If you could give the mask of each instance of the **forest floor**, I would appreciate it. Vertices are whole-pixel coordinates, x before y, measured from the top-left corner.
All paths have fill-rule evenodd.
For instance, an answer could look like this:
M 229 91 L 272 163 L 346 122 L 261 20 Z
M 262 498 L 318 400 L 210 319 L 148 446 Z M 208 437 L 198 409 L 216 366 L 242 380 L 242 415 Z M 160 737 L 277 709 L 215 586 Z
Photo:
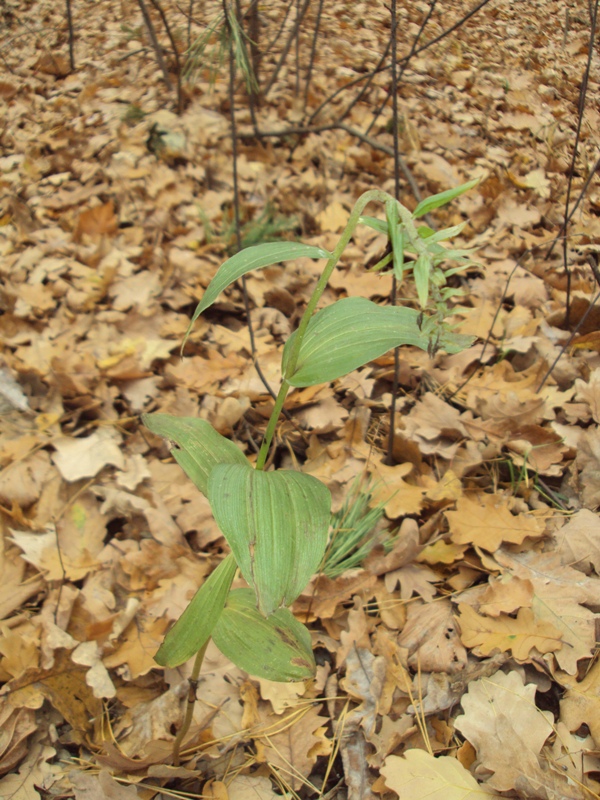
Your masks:
M 394 465 L 386 460 L 394 363 L 393 352 L 331 384 L 292 391 L 276 435 L 273 464 L 304 470 L 329 485 L 337 512 L 364 500 L 380 511 L 370 556 L 340 574 L 316 575 L 292 610 L 311 630 L 318 666 L 315 680 L 288 685 L 253 679 L 209 647 L 202 671 L 194 719 L 179 768 L 172 765 L 173 738 L 181 724 L 190 666 L 162 670 L 152 659 L 166 632 L 228 549 L 205 500 L 171 457 L 167 443 L 142 427 L 139 414 L 154 411 L 206 419 L 254 460 L 273 402 L 256 372 L 242 291 L 234 286 L 196 323 L 181 360 L 179 350 L 193 310 L 221 262 L 235 249 L 232 152 L 226 63 L 215 78 L 205 66 L 185 88 L 182 114 L 164 83 L 136 3 L 74 1 L 76 71 L 70 70 L 64 5 L 41 0 L 1 3 L 0 248 L 0 519 L 0 797 L 4 800 L 174 798 L 382 798 L 463 800 L 483 795 L 584 800 L 600 796 L 600 661 L 596 659 L 600 572 L 600 315 L 595 306 L 600 242 L 600 194 L 594 172 L 600 144 L 598 53 L 594 53 L 570 197 L 571 209 L 591 176 L 587 189 L 561 238 L 590 32 L 589 6 L 580 0 L 493 0 L 454 32 L 412 58 L 401 78 L 399 134 L 402 157 L 423 197 L 479 176 L 480 185 L 433 215 L 439 228 L 468 222 L 457 242 L 477 250 L 450 319 L 458 331 L 478 337 L 473 348 L 454 356 L 401 349 Z M 389 72 L 380 72 L 338 127 L 303 135 L 255 138 L 244 85 L 237 86 L 238 173 L 244 245 L 274 233 L 332 249 L 358 195 L 372 187 L 394 192 L 391 107 L 375 113 L 389 91 Z M 390 35 L 389 11 L 383 3 L 325 3 L 309 91 L 304 97 L 315 11 L 313 7 L 256 117 L 262 132 L 301 126 L 330 94 L 376 67 Z M 277 391 L 283 342 L 296 325 L 322 264 L 306 259 L 259 271 L 246 279 L 256 357 L 270 386 Z M 386 237 L 359 227 L 322 300 L 356 295 L 388 303 L 392 276 L 367 270 L 385 253 Z M 260 67 L 267 82 L 294 21 L 294 9 L 276 38 L 285 7 L 265 4 L 261 42 L 276 41 Z M 399 57 L 408 54 L 429 7 L 418 2 L 399 9 Z M 459 22 L 466 4 L 450 0 L 434 10 L 420 44 Z M 323 106 L 313 125 L 332 125 L 364 84 L 358 83 Z M 166 8 L 182 43 L 188 26 L 175 4 Z M 400 200 L 412 210 L 418 202 L 403 176 Z M 411 281 L 401 287 L 401 303 L 416 305 Z M 213 21 L 221 6 L 207 3 L 199 21 Z

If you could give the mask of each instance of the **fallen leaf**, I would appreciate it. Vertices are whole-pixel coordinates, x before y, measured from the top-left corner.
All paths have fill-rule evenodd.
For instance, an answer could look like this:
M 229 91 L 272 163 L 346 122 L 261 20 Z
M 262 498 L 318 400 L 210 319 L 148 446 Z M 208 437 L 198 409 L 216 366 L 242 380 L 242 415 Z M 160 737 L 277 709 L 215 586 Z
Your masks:
M 85 478 L 95 477 L 105 466 L 110 465 L 123 469 L 125 465 L 125 460 L 116 438 L 109 432 L 102 429 L 85 438 L 80 439 L 65 437 L 54 440 L 52 444 L 56 451 L 51 457 L 66 481 L 73 482 Z
M 435 757 L 424 750 L 410 749 L 402 757 L 391 755 L 387 757 L 381 769 L 381 773 L 385 779 L 385 785 L 404 800 L 476 800 L 482 796 L 498 796 L 496 792 L 480 785 L 466 768 L 457 760 L 448 756 Z
M 107 770 L 103 769 L 98 773 L 91 773 L 75 770 L 69 772 L 69 780 L 75 792 L 75 800 L 135 800 L 140 797 L 135 785 L 125 786 L 115 780 Z
M 575 732 L 584 724 L 588 726 L 595 743 L 596 749 L 600 749 L 600 661 L 596 660 L 581 681 L 577 681 L 574 676 L 558 674 L 558 680 L 568 689 L 560 703 L 561 719 L 571 732 Z
M 499 791 L 509 791 L 515 787 L 521 775 L 534 779 L 543 776 L 538 757 L 545 742 L 553 732 L 553 717 L 551 712 L 540 711 L 535 704 L 536 685 L 530 684 L 524 685 L 520 675 L 514 671 L 507 674 L 499 671 L 492 676 L 471 682 L 461 701 L 464 713 L 455 719 L 455 726 L 477 750 L 478 760 L 482 766 L 494 773 L 486 783 Z
M 518 578 L 531 581 L 534 588 L 532 608 L 536 620 L 546 622 L 559 631 L 562 648 L 554 654 L 561 669 L 573 675 L 578 672 L 578 659 L 590 657 L 595 646 L 595 614 L 582 604 L 597 605 L 600 601 L 600 584 L 568 566 L 563 566 L 555 553 L 545 553 L 527 552 L 519 554 L 509 554 L 502 549 L 495 554 L 496 561 Z
M 14 709 L 6 698 L 0 698 L 0 776 L 16 768 L 21 761 L 25 758 L 28 752 L 28 738 L 37 728 L 34 710 L 26 708 Z
M 444 600 L 427 604 L 416 602 L 408 606 L 407 621 L 398 638 L 398 644 L 408 650 L 408 662 L 411 667 L 428 672 L 448 672 L 452 674 L 459 672 L 465 668 L 467 661 L 467 654 L 459 636 L 450 601 Z
M 490 552 L 496 551 L 503 542 L 521 544 L 527 537 L 538 538 L 544 534 L 545 527 L 543 522 L 531 515 L 521 514 L 517 515 L 511 514 L 509 501 L 501 495 L 479 494 L 472 497 L 463 497 L 458 499 L 455 511 L 444 512 L 449 524 L 452 540 L 457 544 L 473 544 Z
M 557 551 L 560 555 L 563 564 L 583 572 L 588 575 L 592 574 L 592 569 L 596 574 L 600 574 L 600 522 L 598 515 L 587 509 L 581 509 L 572 516 L 555 534 L 557 542 Z
M 94 237 L 108 234 L 111 235 L 115 233 L 118 227 L 118 220 L 114 212 L 114 204 L 111 199 L 107 203 L 85 210 L 80 215 L 73 236 L 74 242 L 80 242 L 83 235 Z
M 495 650 L 502 652 L 511 650 L 516 661 L 524 662 L 528 660 L 533 649 L 542 654 L 557 651 L 562 647 L 561 632 L 546 621 L 536 619 L 532 610 L 528 608 L 520 608 L 516 619 L 504 614 L 492 619 L 477 614 L 471 606 L 463 603 L 458 605 L 459 613 L 457 619 L 461 632 L 460 636 L 463 644 L 479 655 L 487 656 Z

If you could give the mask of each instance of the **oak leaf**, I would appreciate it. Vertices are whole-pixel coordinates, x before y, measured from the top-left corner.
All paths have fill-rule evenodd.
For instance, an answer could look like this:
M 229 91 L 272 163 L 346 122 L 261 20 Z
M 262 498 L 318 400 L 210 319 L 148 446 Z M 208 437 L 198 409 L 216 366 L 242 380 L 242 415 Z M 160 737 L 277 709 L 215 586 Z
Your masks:
M 600 749 L 600 661 L 596 660 L 583 679 L 578 683 L 574 676 L 557 675 L 558 681 L 568 688 L 560 704 L 561 719 L 571 732 L 577 731 L 583 724 L 587 725 L 596 745 L 596 749 Z
M 448 672 L 452 674 L 459 672 L 467 665 L 467 654 L 459 636 L 449 600 L 443 599 L 438 602 L 426 604 L 414 603 L 408 607 L 407 622 L 398 639 L 398 644 L 408 649 L 409 653 L 408 664 L 425 672 Z
M 484 769 L 494 773 L 486 783 L 499 791 L 509 791 L 525 783 L 536 790 L 539 785 L 552 784 L 553 780 L 540 766 L 539 755 L 546 740 L 553 732 L 553 713 L 539 710 L 535 704 L 536 684 L 524 685 L 519 673 L 514 671 L 508 674 L 498 671 L 490 677 L 471 682 L 468 691 L 461 699 L 464 714 L 455 719 L 455 726 L 477 750 L 480 771 Z M 542 797 L 546 795 L 524 793 L 525 796 Z M 579 796 L 565 793 L 565 797 Z
M 532 610 L 537 620 L 547 622 L 560 631 L 563 647 L 555 656 L 560 668 L 572 675 L 577 673 L 579 659 L 590 657 L 596 641 L 595 626 L 596 615 L 582 604 L 600 606 L 600 582 L 587 577 L 571 567 L 562 565 L 556 553 L 537 553 L 533 551 L 515 554 L 500 550 L 495 555 L 496 562 L 516 576 L 530 581 L 534 588 Z
M 520 608 L 516 619 L 504 614 L 494 620 L 480 615 L 469 605 L 462 603 L 458 606 L 460 615 L 457 619 L 461 630 L 461 640 L 465 646 L 471 649 L 478 655 L 487 656 L 495 650 L 503 652 L 511 650 L 515 659 L 521 662 L 529 660 L 532 648 L 536 648 L 539 653 L 553 652 L 561 648 L 561 632 L 546 621 L 537 620 L 530 608 Z
M 458 499 L 455 511 L 446 511 L 445 515 L 449 524 L 452 540 L 457 544 L 472 544 L 491 552 L 496 551 L 503 541 L 520 545 L 527 537 L 538 538 L 544 534 L 544 523 L 533 516 L 525 514 L 513 515 L 510 510 L 509 501 L 502 496 L 493 494 L 478 494 L 474 498 L 464 497 Z
M 479 800 L 483 796 L 497 796 L 496 792 L 480 785 L 466 768 L 457 760 L 449 756 L 435 757 L 424 750 L 412 749 L 406 752 L 403 757 L 392 755 L 388 756 L 380 770 L 385 779 L 386 786 L 400 796 L 404 800 L 457 800 Z

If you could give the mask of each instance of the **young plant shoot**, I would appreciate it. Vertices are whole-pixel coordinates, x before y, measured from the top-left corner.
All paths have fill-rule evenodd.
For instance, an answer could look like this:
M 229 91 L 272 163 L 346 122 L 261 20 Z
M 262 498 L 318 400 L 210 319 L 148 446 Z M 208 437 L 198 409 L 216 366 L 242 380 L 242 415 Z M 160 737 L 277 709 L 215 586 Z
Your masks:
M 304 257 L 328 259 L 298 327 L 285 344 L 282 361 L 282 382 L 254 467 L 236 445 L 216 432 L 205 420 L 157 414 L 144 415 L 143 422 L 153 432 L 171 440 L 173 456 L 209 502 L 216 521 L 232 551 L 202 585 L 155 655 L 158 665 L 177 667 L 198 653 L 203 654 L 210 638 L 232 662 L 251 674 L 274 681 L 299 681 L 313 676 L 315 668 L 309 631 L 288 610 L 320 565 L 327 546 L 332 501 L 327 487 L 311 475 L 289 470 L 264 471 L 277 423 L 289 389 L 330 382 L 406 343 L 433 353 L 439 348 L 453 354 L 469 347 L 473 338 L 452 332 L 444 321 L 448 300 L 456 291 L 446 286 L 446 277 L 470 265 L 469 251 L 448 249 L 440 243 L 460 233 L 461 225 L 436 232 L 416 221 L 476 185 L 475 180 L 422 201 L 412 213 L 384 191 L 370 190 L 360 197 L 332 254 L 318 247 L 288 242 L 266 243 L 240 251 L 221 266 L 194 312 L 184 343 L 196 318 L 214 303 L 221 292 L 246 273 L 279 262 Z M 407 307 L 379 306 L 365 298 L 344 298 L 316 312 L 316 307 L 332 273 L 359 222 L 388 235 L 392 253 L 376 267 L 390 263 L 399 282 L 412 270 L 421 311 Z M 372 201 L 384 204 L 385 220 L 360 216 Z M 230 590 L 238 568 L 249 588 Z M 195 670 L 196 678 L 202 661 L 199 656 Z M 456 263 L 450 270 L 441 268 L 449 262 Z

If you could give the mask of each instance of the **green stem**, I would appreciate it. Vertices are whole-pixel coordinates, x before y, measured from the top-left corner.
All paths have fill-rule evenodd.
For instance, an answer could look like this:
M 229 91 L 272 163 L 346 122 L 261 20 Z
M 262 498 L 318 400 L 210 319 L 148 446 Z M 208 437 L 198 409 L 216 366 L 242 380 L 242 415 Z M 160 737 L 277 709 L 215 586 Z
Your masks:
M 310 320 L 333 272 L 345 248 L 349 242 L 358 224 L 360 216 L 369 202 L 378 200 L 385 203 L 391 196 L 381 190 L 375 189 L 366 192 L 356 201 L 346 226 L 314 289 L 296 332 L 287 365 L 285 377 L 288 378 L 292 377 L 295 371 L 303 339 Z
M 176 768 L 180 765 L 180 749 L 183 741 L 189 730 L 192 721 L 198 683 L 198 679 L 205 654 L 210 638 L 207 641 L 197 653 L 189 680 L 189 686 L 187 703 L 185 716 L 181 727 L 174 741 L 173 748 L 173 763 Z
M 277 423 L 285 401 L 288 392 L 290 388 L 288 381 L 284 379 L 279 390 L 265 433 L 257 459 L 255 467 L 258 470 L 263 470 L 271 443 L 274 435 Z
M 303 339 L 310 320 L 333 272 L 344 250 L 351 238 L 358 224 L 360 216 L 369 202 L 378 200 L 385 203 L 391 196 L 381 190 L 376 189 L 365 192 L 355 203 L 346 226 L 312 293 L 295 335 L 282 384 L 276 399 L 256 462 L 256 469 L 263 470 L 267 456 L 286 397 L 291 386 L 288 380 L 294 374 L 297 364 Z

